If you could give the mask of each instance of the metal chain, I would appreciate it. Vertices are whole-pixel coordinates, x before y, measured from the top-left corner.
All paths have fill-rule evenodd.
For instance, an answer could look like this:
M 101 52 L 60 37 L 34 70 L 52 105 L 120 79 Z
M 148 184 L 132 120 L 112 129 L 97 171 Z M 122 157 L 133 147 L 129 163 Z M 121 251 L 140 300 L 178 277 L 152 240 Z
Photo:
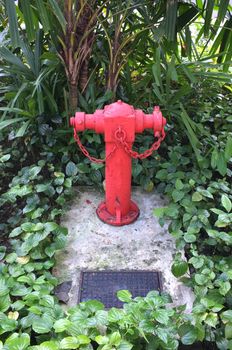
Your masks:
M 90 155 L 88 151 L 83 145 L 77 133 L 75 127 L 74 130 L 74 138 L 83 154 L 91 161 L 100 164 L 102 164 L 112 156 L 116 149 L 116 147 L 117 149 L 116 144 L 113 149 L 108 155 L 105 159 L 99 159 L 94 157 Z
M 130 148 L 130 146 L 125 140 L 126 136 L 126 132 L 120 127 L 116 130 L 115 134 L 115 138 L 117 142 L 121 147 L 123 147 L 126 153 L 132 157 L 130 158 L 139 159 L 144 159 L 150 156 L 153 152 L 159 148 L 161 143 L 164 140 L 165 136 L 165 132 L 163 128 L 161 132 L 155 132 L 155 137 L 157 137 L 157 139 L 148 150 L 140 154 L 138 152 L 134 151 Z M 103 164 L 107 160 L 113 155 L 117 147 L 116 144 L 113 149 L 108 155 L 105 159 L 99 159 L 94 157 L 90 155 L 88 151 L 83 145 L 77 133 L 75 127 L 74 130 L 74 138 L 83 154 L 91 161 L 99 164 Z
M 158 138 L 157 139 L 152 145 L 149 149 L 144 152 L 140 154 L 137 152 L 132 150 L 129 144 L 125 141 L 125 137 L 117 137 L 122 131 L 121 129 L 116 131 L 115 136 L 119 144 L 124 148 L 125 152 L 133 158 L 136 159 L 144 159 L 150 156 L 153 152 L 159 148 L 161 143 L 164 139 L 165 137 L 165 133 L 164 129 L 160 132 L 156 132 L 154 136 Z

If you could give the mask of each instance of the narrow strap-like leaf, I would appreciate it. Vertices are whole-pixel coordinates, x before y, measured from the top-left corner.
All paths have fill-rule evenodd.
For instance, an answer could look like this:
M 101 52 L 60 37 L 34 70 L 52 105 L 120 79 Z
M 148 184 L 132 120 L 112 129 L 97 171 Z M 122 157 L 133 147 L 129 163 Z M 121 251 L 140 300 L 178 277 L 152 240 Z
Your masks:
M 50 30 L 50 26 L 48 14 L 48 11 L 42 0 L 35 0 L 36 2 L 36 6 L 38 10 L 38 14 L 43 27 L 44 32 L 48 32 Z
M 65 18 L 60 7 L 59 6 L 57 1 L 55 0 L 49 0 L 49 2 L 52 8 L 54 14 L 57 18 L 61 25 L 63 32 L 65 32 L 66 25 L 67 23 Z
M 209 31 L 211 23 L 212 17 L 215 1 L 213 0 L 207 0 L 206 11 L 205 17 L 204 32 L 205 36 L 207 36 L 209 35 Z
M 20 39 L 19 35 L 17 18 L 15 1 L 13 0 L 5 0 L 5 4 L 6 12 L 8 17 L 9 25 L 9 29 L 10 33 L 11 41 L 12 46 L 15 47 L 15 48 L 20 46 Z
M 218 11 L 217 20 L 216 20 L 214 28 L 215 28 L 215 31 L 217 31 L 219 26 L 220 26 L 221 23 L 225 18 L 228 8 L 230 1 L 231 0 L 221 0 L 223 1 L 219 1 L 219 7 Z
M 179 31 L 183 29 L 195 16 L 199 14 L 199 10 L 194 6 L 191 6 L 190 8 L 180 15 L 177 19 L 177 31 Z
M 25 23 L 28 40 L 31 41 L 35 39 L 35 30 L 33 20 L 33 12 L 30 3 L 32 1 L 26 0 L 21 0 L 20 2 L 22 9 L 24 20 Z
M 178 1 L 176 0 L 169 0 L 168 2 L 167 0 L 166 11 L 166 36 L 168 41 L 174 41 L 176 36 L 176 28 L 177 10 L 177 5 Z
M 232 38 L 230 34 L 231 34 L 232 28 L 232 15 L 229 20 L 226 23 L 225 30 L 224 30 L 219 51 L 219 54 L 224 53 L 224 52 L 229 45 L 229 39 L 231 39 Z M 217 62 L 220 63 L 223 61 L 224 56 L 222 55 L 221 54 L 218 58 Z

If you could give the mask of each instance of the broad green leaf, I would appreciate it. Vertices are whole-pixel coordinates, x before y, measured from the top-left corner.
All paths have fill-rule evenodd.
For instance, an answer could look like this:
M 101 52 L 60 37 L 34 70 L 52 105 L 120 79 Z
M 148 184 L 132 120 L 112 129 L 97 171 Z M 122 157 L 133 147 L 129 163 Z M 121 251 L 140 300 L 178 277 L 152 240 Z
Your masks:
M 205 275 L 196 273 L 194 277 L 195 281 L 198 285 L 203 285 L 207 283 L 207 280 Z
M 125 340 L 122 340 L 120 344 L 117 348 L 117 350 L 131 350 L 133 348 L 133 344 L 132 344 Z
M 77 349 L 79 346 L 79 342 L 76 337 L 74 337 L 68 336 L 70 337 L 66 337 L 61 340 L 60 345 L 61 349 Z
M 178 190 L 182 190 L 184 187 L 184 185 L 182 181 L 180 180 L 182 179 L 177 179 L 175 183 L 175 188 Z
M 228 323 L 232 323 L 232 310 L 228 310 L 223 312 L 222 312 L 220 316 L 223 322 L 225 323 L 230 322 Z
M 50 332 L 51 328 L 52 330 L 53 324 L 52 320 L 48 315 L 44 315 L 40 318 L 37 318 L 33 321 L 32 326 L 33 330 L 37 333 L 42 334 Z
M 5 278 L 1 277 L 0 278 L 0 299 L 3 296 L 7 295 L 9 292 L 9 288 L 6 282 Z
M 113 308 L 115 307 L 111 308 L 108 312 L 108 318 L 109 322 L 117 322 L 121 319 L 123 318 L 124 314 L 122 310 L 117 308 Z
M 229 214 L 229 212 L 230 212 L 232 208 L 232 204 L 230 199 L 229 199 L 227 195 L 223 194 L 221 198 L 221 202 L 223 206 Z
M 0 246 L 0 261 L 4 258 L 6 251 L 6 247 L 4 246 Z
M 225 337 L 228 339 L 232 339 L 232 323 L 228 323 L 230 324 L 226 324 L 225 329 Z
M 11 301 L 9 295 L 8 294 L 1 297 L 0 298 L 0 312 L 4 312 L 8 310 L 11 304 Z
M 213 169 L 215 169 L 217 165 L 218 159 L 218 151 L 215 147 L 214 149 L 211 156 L 211 165 Z
M 218 318 L 217 313 L 210 312 L 207 316 L 205 320 L 204 320 L 206 324 L 210 326 L 211 327 L 215 328 L 218 322 Z
M 217 165 L 217 169 L 222 176 L 225 176 L 227 172 L 227 163 L 225 159 L 224 152 L 222 151 L 220 152 L 219 152 L 218 156 Z
M 30 344 L 30 337 L 27 333 L 23 333 L 20 335 L 16 333 L 13 333 L 6 341 L 6 345 L 8 346 L 10 350 L 23 350 L 27 349 Z
M 225 159 L 228 161 L 232 156 L 232 138 L 230 135 L 227 139 L 225 150 Z
M 175 189 L 172 193 L 172 197 L 175 203 L 176 202 L 177 202 L 184 198 L 185 194 L 185 193 Z
M 71 161 L 66 165 L 66 175 L 69 176 L 75 176 L 77 174 L 78 170 L 77 166 Z
M 155 319 L 158 322 L 162 324 L 167 325 L 169 320 L 169 314 L 167 310 L 163 309 L 161 309 L 154 311 L 152 314 L 152 315 Z
M 202 200 L 203 199 L 202 195 L 198 192 L 194 192 L 192 196 L 192 201 L 197 202 Z
M 119 332 L 117 331 L 118 332 L 114 332 L 109 336 L 110 342 L 110 344 L 116 346 L 116 347 L 119 346 L 119 345 L 121 341 L 121 336 Z
M 163 216 L 165 212 L 165 209 L 168 207 L 163 207 L 159 208 L 155 208 L 153 211 L 153 214 L 157 217 L 163 217 Z
M 40 345 L 35 347 L 35 349 L 34 348 L 34 346 L 32 349 L 30 348 L 32 350 L 60 350 L 61 349 L 59 345 L 59 342 L 57 341 L 46 341 L 40 344 Z
M 72 323 L 71 322 L 71 321 L 65 318 L 66 319 L 60 319 L 55 322 L 53 326 L 54 329 L 56 333 L 64 332 L 66 330 L 70 327 Z
M 174 262 L 171 268 L 173 275 L 178 278 L 179 277 L 183 276 L 188 270 L 188 266 L 187 262 L 186 262 L 182 260 L 183 261 L 178 261 Z
M 195 242 L 197 238 L 196 235 L 186 232 L 184 235 L 184 239 L 187 243 L 191 243 Z
M 121 290 L 117 292 L 117 296 L 120 301 L 125 302 L 126 302 L 126 303 L 131 301 L 132 299 L 132 294 L 127 290 Z
M 197 331 L 194 327 L 190 325 L 188 330 L 181 338 L 181 342 L 185 345 L 190 345 L 194 343 L 197 339 Z
M 109 343 L 109 338 L 110 337 L 106 336 L 99 335 L 95 337 L 95 341 L 100 345 L 104 345 Z
M 80 345 L 86 345 L 90 343 L 91 341 L 91 340 L 88 336 L 81 334 L 82 335 L 77 335 L 77 337 L 76 337 Z

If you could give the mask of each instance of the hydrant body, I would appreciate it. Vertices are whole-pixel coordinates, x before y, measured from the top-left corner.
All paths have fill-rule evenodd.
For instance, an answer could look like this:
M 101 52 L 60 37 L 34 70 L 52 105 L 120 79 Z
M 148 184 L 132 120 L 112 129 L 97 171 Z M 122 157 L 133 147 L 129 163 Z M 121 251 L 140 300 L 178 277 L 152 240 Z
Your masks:
M 111 225 L 118 226 L 129 224 L 136 220 L 139 215 L 139 208 L 131 199 L 131 176 L 132 158 L 145 158 L 150 155 L 153 151 L 159 147 L 160 143 L 164 137 L 164 126 L 166 122 L 161 113 L 159 107 L 155 107 L 153 114 L 146 115 L 140 110 L 136 110 L 131 106 L 119 100 L 118 102 L 105 106 L 104 110 L 97 110 L 93 115 L 80 112 L 76 112 L 75 117 L 70 118 L 70 122 L 74 129 L 74 135 L 84 154 L 96 162 L 96 159 L 89 156 L 89 154 L 80 142 L 77 131 L 83 131 L 88 129 L 92 129 L 99 133 L 103 133 L 106 146 L 105 151 L 106 156 L 105 159 L 106 163 L 105 174 L 105 201 L 100 204 L 97 209 L 97 214 L 100 219 L 106 223 Z M 132 150 L 132 146 L 135 139 L 135 134 L 140 133 L 147 128 L 153 128 L 155 136 L 158 140 L 153 144 L 153 148 L 140 155 Z

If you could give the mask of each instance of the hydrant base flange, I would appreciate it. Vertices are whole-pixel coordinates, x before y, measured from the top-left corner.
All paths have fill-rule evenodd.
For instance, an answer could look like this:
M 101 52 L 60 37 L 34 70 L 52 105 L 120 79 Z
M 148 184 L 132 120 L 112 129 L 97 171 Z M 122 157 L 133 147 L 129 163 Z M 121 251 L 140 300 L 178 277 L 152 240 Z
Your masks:
M 116 214 L 116 216 L 111 214 L 107 209 L 106 202 L 101 202 L 98 207 L 96 211 L 97 214 L 100 219 L 101 220 L 105 223 L 114 226 L 121 226 L 130 224 L 134 222 L 138 217 L 140 213 L 140 211 L 137 205 L 137 204 L 132 201 L 131 200 L 131 204 L 129 212 L 125 215 L 120 215 L 120 212 Z

